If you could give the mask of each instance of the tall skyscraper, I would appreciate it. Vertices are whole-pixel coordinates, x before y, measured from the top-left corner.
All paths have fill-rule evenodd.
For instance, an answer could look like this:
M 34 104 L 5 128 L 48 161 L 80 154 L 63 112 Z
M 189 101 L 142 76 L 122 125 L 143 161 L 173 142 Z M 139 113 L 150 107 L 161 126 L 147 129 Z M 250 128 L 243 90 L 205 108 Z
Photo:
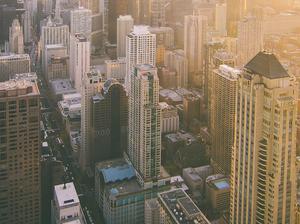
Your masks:
M 296 194 L 296 122 L 297 110 L 298 84 L 294 77 L 290 76 L 273 54 L 264 52 L 259 52 L 251 61 L 245 65 L 244 70 L 238 81 L 238 90 L 236 112 L 236 119 L 235 140 L 232 155 L 231 180 L 231 190 L 230 223 L 248 224 L 253 223 L 265 224 L 278 223 L 294 223 L 295 216 Z
M 83 8 L 84 7 L 80 7 L 77 9 L 71 10 L 70 13 L 70 34 L 73 35 L 80 33 L 84 35 L 90 40 L 91 35 L 92 31 L 92 14 L 91 10 Z
M 152 27 L 156 27 L 165 26 L 166 24 L 166 8 L 167 2 L 164 0 L 152 0 L 151 3 L 151 25 Z
M 246 17 L 242 20 L 238 22 L 237 44 L 237 65 L 239 66 L 243 66 L 250 60 L 259 52 L 263 49 L 263 28 L 262 21 L 254 17 L 249 16 L 251 17 Z
M 9 29 L 9 49 L 11 53 L 19 54 L 23 54 L 24 52 L 24 43 L 23 30 L 20 24 L 18 19 L 14 19 L 10 28 Z
M 236 37 L 237 33 L 237 25 L 238 21 L 242 19 L 246 14 L 247 8 L 247 2 L 249 2 L 249 0 L 227 0 L 227 29 L 228 35 L 232 37 Z
M 161 155 L 161 109 L 159 105 L 159 81 L 156 68 L 151 65 L 145 64 L 143 65 L 137 65 L 134 69 L 131 79 L 131 89 L 129 93 L 129 116 L 128 127 L 129 131 L 128 136 L 128 155 L 133 165 L 140 175 L 139 178 L 142 183 L 158 179 L 160 177 Z
M 126 36 L 132 31 L 134 22 L 132 16 L 128 15 L 124 16 L 119 16 L 119 18 L 117 20 L 117 57 L 126 57 Z
M 225 3 L 218 3 L 216 4 L 215 21 L 215 30 L 218 31 L 221 36 L 226 36 L 227 34 L 227 28 L 226 24 L 227 14 L 227 4 Z
M 91 134 L 92 122 L 92 96 L 101 91 L 103 83 L 102 84 L 102 79 L 99 74 L 92 71 L 84 74 L 82 81 L 81 90 L 81 103 L 82 107 L 81 112 L 81 145 L 79 155 L 79 163 L 82 170 L 85 170 L 91 166 L 92 156 L 92 138 Z
M 234 141 L 235 121 L 235 110 L 236 104 L 237 86 L 237 82 L 240 71 L 226 65 L 220 65 L 220 67 L 212 72 L 211 77 L 211 81 L 213 84 L 211 89 L 210 106 L 209 110 L 210 114 L 210 130 L 212 138 L 211 155 L 211 160 L 213 167 L 221 173 L 230 174 L 231 153 Z
M 92 98 L 92 108 L 91 112 L 92 116 L 91 124 L 92 146 L 92 154 L 93 162 L 98 162 L 110 159 L 119 158 L 123 155 L 127 148 L 128 134 L 128 97 L 126 92 L 124 86 L 114 79 L 108 79 L 103 85 L 101 92 L 95 94 Z
M 185 56 L 188 60 L 188 71 L 189 75 L 188 80 L 189 85 L 197 85 L 201 87 L 204 81 L 202 73 L 204 72 L 204 63 L 205 47 L 207 31 L 207 17 L 200 15 L 189 15 L 185 16 L 184 23 L 184 50 Z
M 82 34 L 77 34 L 73 35 L 70 35 L 70 70 L 69 68 L 70 74 L 71 80 L 72 80 L 77 91 L 79 92 L 81 91 L 82 79 L 85 75 L 90 69 L 90 43 L 86 37 Z
M 5 82 L 0 83 L 0 184 L 0 199 L 1 203 L 0 216 L 0 224 L 25 223 L 40 224 L 40 145 L 40 94 L 36 83 L 25 80 L 10 80 Z
M 126 42 L 126 59 L 127 63 L 125 83 L 127 88 L 130 90 L 129 84 L 131 83 L 130 78 L 132 75 L 133 69 L 135 65 L 142 64 L 149 64 L 154 66 L 156 62 L 156 35 L 150 33 L 147 26 L 134 26 L 133 31 L 129 34 L 127 35 Z

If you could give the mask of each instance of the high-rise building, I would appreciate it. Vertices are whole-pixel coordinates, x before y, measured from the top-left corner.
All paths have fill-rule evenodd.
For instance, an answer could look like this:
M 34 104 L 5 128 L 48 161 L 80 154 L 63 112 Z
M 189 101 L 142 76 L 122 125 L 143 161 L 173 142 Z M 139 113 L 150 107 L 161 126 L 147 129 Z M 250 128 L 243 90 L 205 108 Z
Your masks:
M 225 3 L 218 3 L 216 4 L 215 21 L 215 30 L 222 36 L 226 36 L 227 34 L 226 24 L 227 14 L 226 16 L 227 10 L 227 4 Z
M 237 33 L 237 23 L 246 15 L 247 7 L 247 2 L 249 2 L 249 0 L 227 0 L 227 29 L 228 35 L 232 37 L 236 37 Z
M 93 71 L 85 73 L 82 80 L 81 91 L 81 103 L 82 107 L 81 112 L 81 145 L 79 155 L 79 163 L 82 170 L 86 170 L 91 165 L 92 157 L 91 159 L 92 153 L 91 154 L 92 144 L 92 138 L 91 134 L 92 122 L 92 98 L 95 94 L 100 92 L 103 84 L 101 76 L 97 73 Z
M 265 52 L 260 52 L 249 62 L 245 66 L 238 83 L 236 114 L 235 140 L 232 153 L 231 172 L 231 190 L 230 223 L 248 224 L 253 223 L 262 223 L 266 224 L 277 223 L 295 223 L 296 187 L 296 124 L 297 110 L 298 84 L 293 76 L 290 76 L 273 54 Z
M 83 8 L 84 7 L 80 7 L 77 9 L 71 10 L 70 13 L 70 34 L 73 35 L 80 33 L 84 35 L 90 40 L 91 35 L 92 31 L 92 14 L 91 10 Z
M 124 83 L 126 74 L 126 58 L 122 57 L 124 58 L 119 58 L 116 60 L 107 60 L 105 61 L 106 67 L 106 75 L 107 79 L 114 78 L 112 79 L 117 79 L 120 83 Z
M 117 42 L 117 35 L 118 31 L 117 30 L 117 26 L 118 22 L 117 21 L 119 16 L 122 15 L 127 15 L 128 13 L 128 1 L 131 1 L 129 0 L 108 0 L 108 41 L 112 44 L 116 44 Z M 125 34 L 126 36 L 130 31 L 128 32 L 128 30 L 124 30 L 128 33 Z
M 24 45 L 23 30 L 20 24 L 18 19 L 14 19 L 10 28 L 9 29 L 9 49 L 11 53 L 19 54 L 23 54 L 24 52 Z
M 92 156 L 93 159 L 92 164 L 109 159 L 120 158 L 127 149 L 128 134 L 128 97 L 126 92 L 124 86 L 114 79 L 109 79 L 104 82 L 101 92 L 95 94 L 91 99 L 92 103 L 92 108 L 91 112 L 92 116 L 91 122 Z
M 211 77 L 211 83 L 213 83 L 211 90 L 210 102 L 210 106 L 209 110 L 211 139 L 212 144 L 211 147 L 211 161 L 214 168 L 219 172 L 227 174 L 230 174 L 231 154 L 232 149 L 234 141 L 235 121 L 235 113 L 238 77 L 240 73 L 240 71 L 226 65 L 220 65 L 220 67 L 212 72 Z
M 126 67 L 127 65 L 125 83 L 127 88 L 130 90 L 129 84 L 131 83 L 130 78 L 133 73 L 133 69 L 135 65 L 144 64 L 149 64 L 154 66 L 156 62 L 156 38 L 155 34 L 151 34 L 149 31 L 147 26 L 134 26 L 133 31 L 129 34 L 127 35 L 126 42 L 126 61 L 127 59 Z
M 161 155 L 161 109 L 159 105 L 159 82 L 156 68 L 151 65 L 146 64 L 142 65 L 137 65 L 132 73 L 131 82 L 131 88 L 129 94 L 129 100 L 128 141 L 128 156 L 133 165 L 140 175 L 140 181 L 145 182 L 149 182 L 156 180 L 160 177 Z
M 258 19 L 254 17 L 245 17 L 244 19 L 238 22 L 237 45 L 237 66 L 243 66 L 249 61 L 259 52 L 263 49 L 263 29 L 262 22 Z
M 166 7 L 167 3 L 166 0 L 152 0 L 151 3 L 151 18 L 150 23 L 152 27 L 158 27 L 165 26 L 166 22 Z
M 26 11 L 25 10 L 24 17 L 23 25 L 24 27 L 24 41 L 25 43 L 29 43 L 32 40 L 33 36 L 33 31 L 35 27 L 36 29 L 37 23 L 37 19 L 36 21 L 38 8 L 37 0 L 26 0 L 24 3 L 24 7 Z
M 23 73 L 27 73 L 31 71 L 30 62 L 30 58 L 28 54 L 10 54 L 8 55 L 0 56 L 0 82 L 6 81 L 9 80 L 10 75 L 18 74 Z
M 73 81 L 75 87 L 78 92 L 80 92 L 81 91 L 82 79 L 90 69 L 90 43 L 86 37 L 82 34 L 76 34 L 70 36 L 70 73 L 71 81 Z
M 174 49 L 175 44 L 174 35 L 174 30 L 170 27 L 149 27 L 149 32 L 156 35 L 156 42 L 157 46 L 162 45 L 167 49 Z
M 66 183 L 54 186 L 54 199 L 52 200 L 51 207 L 51 220 L 53 224 L 61 224 L 71 222 L 78 224 L 85 224 L 87 223 L 84 216 L 76 190 L 74 185 L 73 182 L 69 182 L 71 183 Z
M 0 175 L 0 199 L 1 203 L 0 216 L 0 224 L 23 223 L 40 224 L 40 218 L 40 163 L 40 94 L 36 83 L 26 80 L 10 80 L 5 82 L 0 82 Z
M 184 50 L 185 56 L 188 61 L 188 71 L 189 75 L 188 80 L 189 85 L 196 86 L 202 87 L 204 82 L 202 74 L 204 71 L 204 63 L 205 47 L 207 31 L 207 17 L 200 15 L 189 15 L 185 16 L 184 23 Z
M 134 22 L 132 16 L 129 15 L 123 16 L 121 14 L 117 20 L 117 57 L 126 57 L 126 37 L 132 30 Z
M 145 224 L 160 224 L 160 206 L 156 198 L 155 199 L 151 199 L 145 200 Z

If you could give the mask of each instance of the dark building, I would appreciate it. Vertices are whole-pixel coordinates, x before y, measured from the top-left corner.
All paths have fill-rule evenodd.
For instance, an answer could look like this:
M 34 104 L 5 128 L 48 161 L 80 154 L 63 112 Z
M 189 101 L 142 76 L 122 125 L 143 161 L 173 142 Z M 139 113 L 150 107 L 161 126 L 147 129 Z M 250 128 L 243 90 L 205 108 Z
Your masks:
M 9 40 L 9 27 L 11 26 L 13 19 L 18 18 L 20 19 L 22 15 L 25 11 L 23 3 L 16 2 L 18 1 L 16 0 L 0 0 L 0 31 L 1 29 L 0 36 L 0 44 L 3 44 L 4 42 Z M 22 24 L 21 22 L 20 20 L 20 24 Z
M 109 159 L 121 157 L 123 152 L 127 146 L 128 113 L 128 97 L 124 88 L 118 81 L 113 79 L 108 79 L 104 84 L 104 86 L 101 92 L 92 98 L 92 138 L 94 139 L 93 144 L 92 158 L 97 162 Z

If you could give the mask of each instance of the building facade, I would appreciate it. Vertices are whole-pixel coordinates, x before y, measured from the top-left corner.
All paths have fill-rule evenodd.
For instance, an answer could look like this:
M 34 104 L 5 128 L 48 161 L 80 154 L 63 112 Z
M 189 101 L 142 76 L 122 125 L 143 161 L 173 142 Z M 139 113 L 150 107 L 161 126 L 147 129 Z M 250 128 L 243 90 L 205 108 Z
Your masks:
M 126 36 L 132 31 L 134 23 L 134 21 L 131 15 L 127 15 L 123 16 L 121 14 L 117 20 L 117 32 L 116 36 L 117 40 L 117 57 L 126 57 Z
M 10 28 L 9 29 L 9 49 L 11 53 L 19 54 L 23 54 L 24 52 L 24 43 L 23 30 L 20 24 L 18 19 L 14 19 L 12 24 Z
M 36 83 L 26 80 L 12 80 L 0 83 L 0 168 L 0 199 L 1 203 L 0 216 L 0 224 L 25 223 L 39 224 L 41 211 L 40 207 L 41 203 L 40 158 L 40 94 Z
M 82 34 L 90 40 L 91 39 L 92 27 L 92 14 L 91 10 L 83 8 L 84 7 L 80 7 L 77 9 L 71 10 L 70 13 L 70 33 L 71 35 L 80 34 L 78 33 Z

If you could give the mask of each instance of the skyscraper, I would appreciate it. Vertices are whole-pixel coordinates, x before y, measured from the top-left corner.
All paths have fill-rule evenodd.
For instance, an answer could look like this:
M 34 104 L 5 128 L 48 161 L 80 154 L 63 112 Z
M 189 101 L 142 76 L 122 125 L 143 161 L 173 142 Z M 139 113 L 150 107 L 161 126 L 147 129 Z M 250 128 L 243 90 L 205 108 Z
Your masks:
M 132 16 L 129 15 L 123 16 L 121 16 L 121 14 L 117 20 L 117 57 L 126 57 L 126 37 L 132 30 L 134 22 Z
M 215 30 L 218 31 L 221 36 L 226 36 L 227 34 L 226 23 L 227 13 L 227 4 L 225 3 L 218 3 L 216 4 L 215 21 Z
M 139 180 L 143 182 L 141 183 L 155 181 L 160 177 L 161 155 L 161 109 L 159 105 L 159 82 L 156 68 L 151 65 L 146 64 L 142 65 L 137 65 L 134 69 L 131 79 L 131 89 L 129 93 L 129 116 L 128 127 L 129 131 L 128 136 L 128 157 L 139 174 Z
M 232 37 L 236 37 L 237 33 L 237 25 L 238 21 L 246 15 L 247 6 L 247 2 L 250 0 L 227 0 L 227 29 L 228 35 Z
M 10 28 L 9 29 L 9 49 L 11 53 L 19 54 L 23 54 L 24 52 L 24 43 L 23 30 L 20 24 L 18 19 L 14 19 Z
M 103 83 L 101 78 L 98 73 L 92 72 L 85 73 L 82 80 L 81 91 L 81 103 L 82 107 L 81 112 L 81 145 L 79 155 L 79 163 L 82 170 L 85 170 L 90 167 L 92 159 L 92 138 L 91 134 L 92 122 L 92 96 L 101 91 Z
M 1 203 L 0 216 L 0 224 L 25 223 L 39 224 L 40 222 L 40 138 L 40 94 L 36 83 L 25 80 L 11 80 L 0 83 L 0 175 L 0 199 Z
M 263 49 L 263 28 L 262 21 L 254 17 L 251 16 L 243 18 L 241 21 L 238 22 L 237 45 L 237 65 L 239 66 L 243 66 L 250 60 L 259 52 Z
M 156 27 L 165 26 L 166 24 L 166 1 L 164 0 L 152 0 L 151 3 L 151 25 L 152 27 Z
M 296 202 L 296 170 L 295 166 L 296 152 L 296 127 L 298 83 L 296 82 L 295 78 L 289 75 L 274 55 L 270 53 L 260 52 L 249 62 L 244 67 L 241 77 L 238 81 L 238 90 L 236 112 L 236 117 L 235 140 L 233 150 L 231 172 L 231 190 L 230 223 L 248 224 L 253 223 L 263 224 L 280 223 L 294 223 L 294 214 Z
M 211 152 L 211 156 L 212 164 L 215 168 L 219 172 L 230 174 L 231 153 L 234 141 L 235 121 L 235 112 L 237 89 L 237 82 L 240 71 L 226 65 L 220 65 L 220 67 L 212 72 L 211 77 L 211 81 L 213 84 L 211 89 L 210 106 L 209 110 L 210 114 L 210 125 L 212 140 Z
M 184 50 L 185 56 L 188 60 L 188 71 L 189 75 L 188 80 L 189 85 L 196 85 L 201 87 L 204 81 L 203 79 L 204 63 L 205 47 L 207 31 L 207 17 L 200 15 L 189 15 L 185 16 L 184 23 Z
M 133 31 L 129 34 L 127 35 L 126 42 L 126 57 L 127 63 L 125 83 L 127 88 L 130 90 L 129 84 L 131 83 L 130 78 L 133 73 L 133 69 L 135 65 L 142 64 L 149 64 L 154 66 L 156 62 L 156 35 L 150 33 L 147 26 L 134 26 Z
M 79 92 L 81 91 L 82 79 L 85 75 L 90 69 L 90 43 L 86 37 L 82 34 L 77 34 L 73 35 L 70 35 L 70 70 L 69 68 L 71 78 L 77 91 Z
M 73 35 L 80 33 L 84 35 L 90 40 L 92 31 L 92 14 L 91 10 L 83 8 L 84 7 L 80 7 L 77 9 L 71 10 L 70 13 L 70 34 Z
M 95 94 L 92 98 L 92 108 L 91 112 L 92 116 L 91 124 L 92 146 L 92 154 L 93 162 L 98 162 L 110 159 L 119 158 L 123 155 L 127 148 L 127 142 L 128 138 L 127 134 L 128 124 L 128 97 L 126 92 L 124 86 L 114 79 L 108 79 L 103 85 L 103 87 L 100 92 Z

